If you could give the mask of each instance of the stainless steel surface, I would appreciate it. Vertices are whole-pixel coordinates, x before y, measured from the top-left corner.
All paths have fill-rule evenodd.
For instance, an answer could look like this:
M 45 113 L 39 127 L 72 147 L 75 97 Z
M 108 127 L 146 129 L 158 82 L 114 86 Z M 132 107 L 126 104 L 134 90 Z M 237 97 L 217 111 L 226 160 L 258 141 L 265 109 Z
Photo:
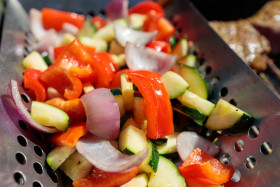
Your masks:
M 259 130 L 259 135 L 257 130 L 248 132 L 247 130 L 240 133 L 220 137 L 222 153 L 220 155 L 221 158 L 230 158 L 229 165 L 240 172 L 242 179 L 238 182 L 230 182 L 234 186 L 280 186 L 280 166 L 279 162 L 280 152 L 280 146 L 277 137 L 280 132 L 278 125 L 280 108 L 280 100 L 244 62 L 237 56 L 232 51 L 216 34 L 208 25 L 207 22 L 193 6 L 188 1 L 174 0 L 166 9 L 168 18 L 171 18 L 176 25 L 178 32 L 182 35 L 186 35 L 188 39 L 194 42 L 196 47 L 202 52 L 206 62 L 206 68 L 208 73 L 206 76 L 209 81 L 214 79 L 218 80 L 217 84 L 213 87 L 210 98 L 214 103 L 221 97 L 228 101 L 234 100 L 238 107 L 252 115 L 255 119 L 254 125 L 258 126 Z M 66 0 L 61 1 L 47 0 L 34 1 L 28 0 L 8 0 L 2 37 L 0 59 L 0 92 L 1 96 L 0 111 L 0 142 L 1 140 L 0 151 L 1 155 L 0 160 L 1 169 L 0 174 L 1 186 L 16 186 L 20 185 L 16 181 L 24 181 L 23 186 L 30 186 L 39 183 L 43 186 L 66 186 L 67 180 L 63 175 L 57 174 L 58 182 L 56 182 L 54 175 L 45 163 L 45 157 L 48 147 L 42 139 L 45 137 L 40 135 L 29 127 L 25 130 L 24 125 L 19 126 L 20 117 L 15 110 L 9 95 L 9 82 L 11 78 L 21 80 L 23 69 L 20 64 L 25 55 L 30 51 L 29 44 L 32 37 L 28 31 L 28 11 L 31 7 L 38 8 L 49 7 L 83 13 L 86 14 L 93 11 L 97 14 L 104 9 L 109 0 L 97 0 L 93 1 L 87 0 L 70 2 Z M 23 180 L 17 180 L 20 173 L 23 177 Z M 139 1 L 130 1 L 131 6 Z M 40 164 L 42 167 L 42 174 L 40 171 Z M 273 147 L 271 152 L 269 144 Z

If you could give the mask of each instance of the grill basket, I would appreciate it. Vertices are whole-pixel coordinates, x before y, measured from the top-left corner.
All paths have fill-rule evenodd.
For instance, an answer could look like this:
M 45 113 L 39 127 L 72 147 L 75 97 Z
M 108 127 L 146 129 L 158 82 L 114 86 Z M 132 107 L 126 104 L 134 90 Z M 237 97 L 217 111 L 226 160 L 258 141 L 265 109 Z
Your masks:
M 237 172 L 228 186 L 280 186 L 280 144 L 278 138 L 280 131 L 279 125 L 280 121 L 280 100 L 263 82 L 221 39 L 208 25 L 206 21 L 190 2 L 186 0 L 173 0 L 165 8 L 167 17 L 176 25 L 177 32 L 181 35 L 192 41 L 202 54 L 205 60 L 202 70 L 205 74 L 207 79 L 214 85 L 211 91 L 210 100 L 216 103 L 220 97 L 235 104 L 240 108 L 252 115 L 255 119 L 253 126 L 237 134 L 221 134 L 218 141 L 222 150 L 218 158 L 223 162 L 234 168 Z M 11 79 L 21 80 L 23 71 L 21 62 L 26 55 L 31 52 L 32 35 L 29 30 L 28 13 L 30 8 L 40 9 L 46 7 L 92 15 L 104 14 L 105 7 L 109 0 L 81 0 L 77 1 L 59 0 L 42 0 L 38 1 L 26 0 L 8 0 L 4 3 L 5 9 L 0 10 L 2 34 L 1 39 L 0 64 L 0 92 L 1 96 L 0 111 L 0 161 L 1 169 L 0 174 L 1 186 L 9 187 L 16 186 L 71 186 L 71 181 L 61 171 L 53 172 L 45 162 L 46 153 L 51 149 L 46 143 L 44 135 L 28 126 L 16 111 L 10 96 L 9 88 Z M 141 0 L 130 0 L 130 7 Z

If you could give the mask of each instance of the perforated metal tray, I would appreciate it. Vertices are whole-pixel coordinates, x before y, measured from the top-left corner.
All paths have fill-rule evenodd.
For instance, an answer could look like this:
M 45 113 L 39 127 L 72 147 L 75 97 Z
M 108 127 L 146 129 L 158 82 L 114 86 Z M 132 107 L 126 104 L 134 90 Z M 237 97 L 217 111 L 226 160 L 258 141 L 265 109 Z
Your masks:
M 234 179 L 228 186 L 280 186 L 280 147 L 278 139 L 280 132 L 279 124 L 280 120 L 280 100 L 246 64 L 228 47 L 208 25 L 206 21 L 196 9 L 186 0 L 173 0 L 166 8 L 167 16 L 176 26 L 178 33 L 187 36 L 188 40 L 193 41 L 204 57 L 206 65 L 203 70 L 208 80 L 214 83 L 210 98 L 215 104 L 220 97 L 233 103 L 250 114 L 255 118 L 254 126 L 237 134 L 224 134 L 219 136 L 222 151 L 218 158 L 238 171 Z M 9 88 L 10 78 L 21 80 L 23 69 L 20 64 L 25 55 L 31 51 L 30 44 L 32 37 L 29 31 L 28 12 L 31 7 L 39 9 L 48 7 L 87 14 L 96 14 L 103 13 L 108 0 L 85 0 L 73 1 L 63 0 L 59 1 L 49 0 L 32 1 L 28 0 L 7 0 L 6 9 L 3 19 L 0 58 L 0 92 L 1 96 L 0 109 L 0 163 L 1 167 L 0 176 L 1 186 L 66 186 L 72 184 L 70 180 L 58 171 L 57 173 L 52 172 L 45 162 L 45 156 L 49 149 L 44 135 L 32 129 L 24 122 L 15 109 L 10 97 Z M 129 0 L 131 6 L 140 1 Z

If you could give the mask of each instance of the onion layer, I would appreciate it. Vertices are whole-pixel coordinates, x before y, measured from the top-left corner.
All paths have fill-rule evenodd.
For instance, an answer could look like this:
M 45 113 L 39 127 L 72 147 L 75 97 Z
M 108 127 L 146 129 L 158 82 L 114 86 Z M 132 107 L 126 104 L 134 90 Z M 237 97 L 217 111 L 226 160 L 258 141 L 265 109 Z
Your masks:
M 146 149 L 145 149 L 138 153 L 134 155 L 127 155 L 121 152 L 114 148 L 110 142 L 110 141 L 99 138 L 90 134 L 88 134 L 79 139 L 76 145 L 77 151 L 96 167 L 104 171 L 111 172 L 126 172 L 140 165 L 140 163 L 147 157 L 149 150 L 147 145 Z
M 43 28 L 42 22 L 42 18 L 41 13 L 39 10 L 31 8 L 29 16 L 30 15 L 29 19 L 30 25 L 30 29 L 35 38 L 39 41 L 44 38 L 45 35 L 47 31 Z
M 173 55 L 169 55 L 165 53 L 156 51 L 152 49 L 141 46 L 136 46 L 138 45 L 128 42 L 127 41 L 125 48 L 125 57 L 127 65 L 130 69 L 137 70 L 148 70 L 156 72 L 160 74 L 163 74 L 171 69 L 175 64 L 177 60 L 177 57 Z
M 108 3 L 106 9 L 106 15 L 108 22 L 114 21 L 115 20 L 119 18 L 126 18 L 124 19 L 128 20 L 128 0 L 115 0 Z
M 117 138 L 119 133 L 120 125 L 120 113 L 118 105 L 115 99 L 108 88 L 98 88 L 82 96 L 81 100 L 85 108 L 87 119 L 86 125 L 88 132 L 89 132 L 99 137 L 104 139 L 113 140 Z
M 131 28 L 127 28 L 115 23 L 114 26 L 114 30 L 117 41 L 124 47 L 127 41 L 135 44 L 144 46 L 150 42 L 157 34 L 158 32 L 156 31 L 152 32 L 148 32 L 138 31 Z
M 21 99 L 21 94 L 19 91 L 18 83 L 14 80 L 11 80 L 11 92 L 12 98 L 17 109 L 17 110 L 19 113 L 30 126 L 39 131 L 45 133 L 51 133 L 58 132 L 59 130 L 55 128 L 42 126 L 42 125 L 33 120 L 33 119 L 27 109 L 23 103 Z
M 199 148 L 205 152 L 213 156 L 217 155 L 220 152 L 219 147 L 212 142 L 198 135 L 194 132 L 183 132 L 179 134 L 176 141 L 178 154 L 179 154 L 180 158 L 184 161 L 188 158 L 189 154 L 196 148 Z

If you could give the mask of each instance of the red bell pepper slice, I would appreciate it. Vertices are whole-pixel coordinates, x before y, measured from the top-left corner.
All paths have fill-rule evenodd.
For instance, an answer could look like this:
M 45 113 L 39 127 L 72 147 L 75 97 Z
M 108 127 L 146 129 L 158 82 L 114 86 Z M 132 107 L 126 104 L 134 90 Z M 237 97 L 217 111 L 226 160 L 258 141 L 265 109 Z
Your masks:
M 161 16 L 161 17 L 165 15 L 164 10 L 161 6 L 161 5 L 155 2 L 151 1 L 143 1 L 130 8 L 129 10 L 129 14 L 135 13 L 142 14 L 147 14 L 151 11 L 155 11 L 157 15 Z
M 160 75 L 156 73 L 148 71 L 141 70 L 134 73 L 127 73 L 125 76 L 127 81 L 131 82 L 136 85 L 143 97 L 146 103 L 145 107 L 145 111 L 147 118 L 148 122 L 147 127 L 147 132 L 146 136 L 151 139 L 156 139 L 173 134 L 174 132 L 173 116 L 171 103 L 167 92 L 160 78 Z
M 79 179 L 77 179 L 72 183 L 74 187 L 118 187 L 130 181 L 137 173 L 139 169 L 137 166 L 136 168 L 124 173 L 118 173 L 106 172 L 99 169 L 95 167 L 89 175 L 83 178 Z
M 116 88 L 121 87 L 121 82 L 120 78 L 121 74 L 133 72 L 135 72 L 135 70 L 129 69 L 124 69 L 120 70 L 115 73 L 111 83 L 110 88 Z
M 182 166 L 179 169 L 179 170 L 186 180 L 191 179 L 189 180 L 195 181 L 202 184 L 222 184 L 228 182 L 232 177 L 235 171 L 231 168 L 223 164 L 218 160 L 210 155 L 204 152 L 201 149 L 197 148 L 192 151 L 192 152 L 184 162 Z
M 36 97 L 36 101 L 40 101 L 41 102 L 45 101 L 46 97 L 46 92 L 45 88 L 41 83 L 39 80 L 39 77 L 41 73 L 41 71 L 35 69 L 29 68 L 25 70 L 24 75 L 23 81 L 25 90 L 26 89 L 29 89 L 33 91 L 34 92 Z
M 42 11 L 42 23 L 44 28 L 46 29 L 50 29 L 52 28 L 56 30 L 56 31 L 60 31 L 61 30 L 64 23 L 69 23 L 81 29 L 84 23 L 85 18 L 83 17 L 85 16 L 74 13 L 62 11 L 57 10 L 48 8 L 43 8 Z
M 74 147 L 79 139 L 80 138 L 87 133 L 86 127 L 86 123 L 84 122 L 78 122 L 73 124 L 66 130 L 68 131 L 64 132 L 60 132 L 53 135 L 49 138 L 49 141 L 56 146 L 67 146 Z
M 107 24 L 105 20 L 99 16 L 93 16 L 91 20 L 93 24 L 97 27 L 97 30 L 103 28 Z
M 163 41 L 156 41 L 155 40 L 151 41 L 150 43 L 148 43 L 146 47 L 148 47 L 160 52 L 163 52 L 169 54 L 171 53 L 171 48 L 170 43 Z
M 45 102 L 45 103 L 56 107 L 62 110 L 69 115 L 70 119 L 70 121 L 80 120 L 84 120 L 86 117 L 86 115 L 84 107 L 80 99 L 76 99 L 70 100 L 65 101 L 64 99 L 60 98 L 54 98 Z
M 164 17 L 160 18 L 157 22 L 157 27 L 158 33 L 155 39 L 155 40 L 168 41 L 169 41 L 169 38 L 175 33 L 175 29 L 174 26 L 165 18 Z
M 64 45 L 55 47 L 54 46 L 53 52 L 54 50 L 54 58 L 56 59 L 63 50 L 66 49 L 69 44 Z M 91 46 L 84 45 L 85 49 L 91 54 L 95 53 L 95 47 Z
M 65 49 L 64 49 L 52 65 L 48 67 L 48 69 L 41 73 L 40 78 L 46 85 L 54 88 L 67 99 L 73 99 L 77 98 L 81 95 L 82 91 L 82 84 L 80 79 L 73 73 L 68 71 L 72 66 L 76 67 L 81 68 L 85 67 L 92 63 L 93 59 L 91 53 L 90 55 L 80 42 L 76 39 Z
M 97 81 L 95 86 L 98 88 L 102 87 L 105 88 L 109 88 L 114 76 L 115 72 L 114 63 L 109 53 L 104 52 L 102 53 L 96 53 L 91 56 L 93 57 L 92 66 L 93 66 L 97 76 Z
M 156 31 L 157 29 L 157 24 L 158 20 L 163 16 L 158 14 L 153 10 L 149 11 L 147 14 L 147 18 L 146 18 L 142 27 L 143 31 L 150 32 Z

